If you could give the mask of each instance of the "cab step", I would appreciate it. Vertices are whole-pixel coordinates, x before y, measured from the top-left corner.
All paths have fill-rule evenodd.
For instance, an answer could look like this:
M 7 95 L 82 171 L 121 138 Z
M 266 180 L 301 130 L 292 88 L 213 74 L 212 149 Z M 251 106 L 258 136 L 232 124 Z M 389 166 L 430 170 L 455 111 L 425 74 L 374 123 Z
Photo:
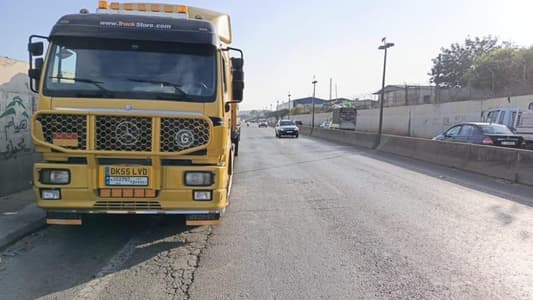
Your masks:
M 214 214 L 191 214 L 186 216 L 186 226 L 199 226 L 214 225 L 218 225 L 220 220 L 220 215 L 221 214 L 218 213 Z
M 75 225 L 79 226 L 82 225 L 82 219 L 81 215 L 77 213 L 59 212 L 47 212 L 46 217 L 46 223 L 50 225 Z

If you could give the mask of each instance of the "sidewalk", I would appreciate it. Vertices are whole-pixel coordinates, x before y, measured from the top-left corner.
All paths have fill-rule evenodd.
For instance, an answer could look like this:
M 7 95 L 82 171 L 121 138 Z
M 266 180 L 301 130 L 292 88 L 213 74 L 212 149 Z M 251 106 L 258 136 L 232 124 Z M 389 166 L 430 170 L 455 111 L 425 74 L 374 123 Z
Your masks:
M 45 225 L 45 215 L 44 211 L 37 207 L 34 198 L 33 190 L 29 189 L 21 192 L 0 197 L 0 249 Z

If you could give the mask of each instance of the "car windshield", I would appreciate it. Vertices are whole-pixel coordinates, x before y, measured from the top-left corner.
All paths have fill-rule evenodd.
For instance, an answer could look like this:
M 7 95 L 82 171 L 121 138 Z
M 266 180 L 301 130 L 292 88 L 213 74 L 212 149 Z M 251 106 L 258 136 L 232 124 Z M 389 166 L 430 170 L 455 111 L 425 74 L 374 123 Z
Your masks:
M 294 121 L 286 120 L 288 121 L 280 121 L 280 126 L 288 126 L 295 125 Z
M 44 94 L 49 96 L 64 97 L 151 99 L 205 102 L 214 101 L 215 97 L 216 77 L 216 59 L 214 47 L 190 45 L 162 42 L 150 42 L 119 40 L 87 39 L 61 39 L 54 42 L 51 48 L 44 84 Z
M 514 134 L 505 126 L 499 125 L 482 125 L 480 126 L 484 134 L 501 134 L 510 135 Z

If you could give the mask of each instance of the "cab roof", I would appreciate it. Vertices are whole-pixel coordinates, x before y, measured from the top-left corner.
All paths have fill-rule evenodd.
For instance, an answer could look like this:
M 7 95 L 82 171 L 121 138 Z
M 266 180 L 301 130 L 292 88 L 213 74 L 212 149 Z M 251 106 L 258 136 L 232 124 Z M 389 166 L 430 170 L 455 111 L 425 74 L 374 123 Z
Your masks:
M 51 39 L 63 37 L 119 39 L 150 41 L 173 42 L 218 45 L 219 41 L 212 24 L 209 21 L 189 19 L 182 19 L 144 15 L 102 14 L 74 14 L 61 17 L 53 28 L 50 34 Z

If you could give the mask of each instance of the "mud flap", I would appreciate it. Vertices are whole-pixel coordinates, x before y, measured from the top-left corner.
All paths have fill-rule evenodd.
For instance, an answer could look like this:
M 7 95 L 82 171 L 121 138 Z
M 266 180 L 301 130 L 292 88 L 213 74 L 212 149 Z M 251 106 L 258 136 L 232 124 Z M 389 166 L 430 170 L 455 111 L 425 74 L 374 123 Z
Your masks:
M 186 226 L 197 226 L 214 225 L 218 225 L 220 220 L 220 215 L 221 214 L 218 213 L 214 214 L 191 214 L 186 216 Z
M 50 225 L 82 225 L 82 219 L 81 215 L 77 213 L 59 212 L 47 212 L 46 217 L 46 223 Z

